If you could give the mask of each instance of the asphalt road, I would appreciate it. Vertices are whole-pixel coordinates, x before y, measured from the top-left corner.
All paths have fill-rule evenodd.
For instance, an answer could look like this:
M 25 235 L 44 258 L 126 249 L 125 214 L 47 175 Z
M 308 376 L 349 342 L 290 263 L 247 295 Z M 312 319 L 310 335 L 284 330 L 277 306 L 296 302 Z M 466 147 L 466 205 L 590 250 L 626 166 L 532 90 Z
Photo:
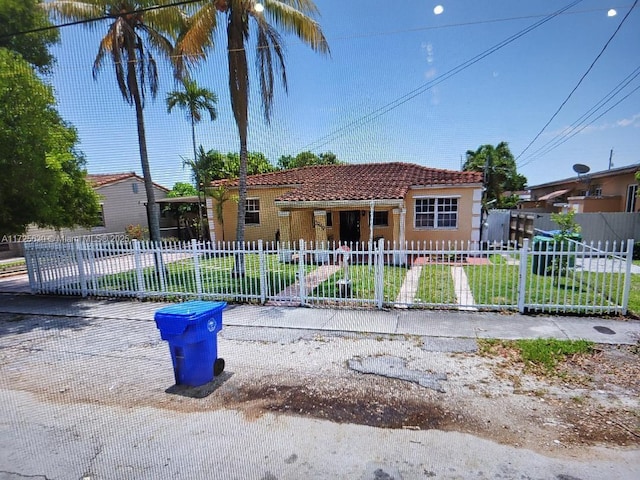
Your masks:
M 378 428 L 283 414 L 263 413 L 254 415 L 211 403 L 211 397 L 200 398 L 172 392 L 173 376 L 166 343 L 161 341 L 153 321 L 140 319 L 8 314 L 0 315 L 0 480 L 37 479 L 49 480 L 156 479 L 353 479 L 372 480 L 437 478 L 442 479 L 533 479 L 582 480 L 607 478 L 640 479 L 640 457 L 637 450 L 592 448 L 585 455 L 543 454 L 456 432 Z M 414 346 L 415 338 L 398 338 L 392 344 L 347 333 L 291 329 L 240 326 L 225 328 L 219 339 L 219 348 L 227 360 L 228 369 L 210 388 L 233 397 L 236 379 L 247 381 L 265 375 L 291 375 L 305 365 L 303 371 L 331 382 L 330 372 L 348 368 L 340 361 L 319 361 L 314 353 L 321 342 L 329 356 L 346 351 L 355 353 L 361 340 L 363 351 L 375 357 L 378 343 L 397 350 L 399 356 Z M 469 350 L 468 341 L 459 347 Z

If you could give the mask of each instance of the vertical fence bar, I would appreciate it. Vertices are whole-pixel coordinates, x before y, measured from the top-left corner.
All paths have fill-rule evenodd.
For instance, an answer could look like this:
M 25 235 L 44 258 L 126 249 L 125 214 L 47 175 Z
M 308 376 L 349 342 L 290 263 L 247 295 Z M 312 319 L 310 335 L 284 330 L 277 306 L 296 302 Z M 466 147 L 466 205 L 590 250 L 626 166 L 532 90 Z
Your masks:
M 625 268 L 624 283 L 622 305 L 622 314 L 625 315 L 627 314 L 631 283 L 631 269 L 633 253 L 634 242 L 631 238 L 627 242 L 626 261 Z
M 137 289 L 139 298 L 143 298 L 145 291 L 145 282 L 144 275 L 141 258 L 140 243 L 139 241 L 134 239 L 132 242 L 133 246 L 134 256 L 134 261 L 136 273 L 137 283 Z
M 200 263 L 198 247 L 198 243 L 195 239 L 191 239 L 191 247 L 193 258 L 194 271 L 196 287 L 196 293 L 201 300 L 203 291 L 202 280 L 201 276 Z M 181 262 L 183 272 L 185 271 L 184 264 L 185 263 Z
M 384 270 L 385 266 L 384 257 L 384 240 L 382 237 L 378 242 L 377 254 L 375 260 L 375 279 L 374 283 L 375 299 L 378 309 L 382 309 L 384 300 Z M 370 258 L 374 252 L 370 251 L 369 256 Z
M 518 311 L 521 313 L 525 313 L 525 306 L 527 283 L 528 262 L 529 244 L 529 239 L 524 239 L 522 248 L 520 252 L 519 278 L 518 291 Z
M 81 293 L 82 297 L 87 297 L 87 284 L 83 259 L 83 254 L 81 246 L 79 239 L 75 239 L 73 243 L 75 258 L 77 263 L 79 280 Z
M 299 280 L 299 291 L 300 301 L 301 305 L 305 305 L 307 292 L 306 291 L 305 259 L 306 252 L 305 247 L 305 243 L 302 238 L 299 242 L 299 256 L 298 260 L 299 264 L 298 272 Z
M 259 239 L 258 244 L 259 268 L 259 280 L 260 300 L 261 304 L 265 304 L 267 295 L 267 277 L 266 258 L 265 256 L 263 240 Z

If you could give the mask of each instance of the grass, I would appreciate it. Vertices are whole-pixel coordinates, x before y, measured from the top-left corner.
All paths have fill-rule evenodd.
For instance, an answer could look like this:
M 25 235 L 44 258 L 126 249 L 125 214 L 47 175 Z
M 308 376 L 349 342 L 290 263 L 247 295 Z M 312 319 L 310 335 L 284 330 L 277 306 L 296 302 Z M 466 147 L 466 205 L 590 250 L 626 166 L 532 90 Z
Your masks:
M 637 316 L 640 316 L 640 274 L 632 274 L 631 277 L 631 285 L 628 304 L 628 310 Z
M 199 260 L 199 265 L 201 276 L 202 293 L 212 294 L 229 298 L 240 295 L 260 296 L 260 275 L 259 254 L 245 254 L 245 275 L 241 277 L 233 276 L 234 262 L 234 255 Z M 195 271 L 195 265 L 192 258 L 166 264 L 166 292 L 171 293 L 197 293 L 197 285 Z M 298 265 L 279 262 L 277 255 L 265 255 L 266 271 L 266 295 L 273 295 L 295 282 Z M 129 291 L 139 291 L 138 279 L 135 271 L 128 271 L 122 273 L 104 276 L 98 280 L 99 287 Z M 154 266 L 143 269 L 143 277 L 145 291 L 159 291 L 160 287 L 158 278 Z M 313 267 L 308 266 L 307 271 Z
M 375 299 L 375 269 L 366 265 L 351 265 L 349 268 L 349 279 L 351 282 L 351 298 L 356 299 L 372 301 Z M 384 266 L 383 277 L 383 289 L 385 301 L 395 301 L 398 295 L 406 273 L 406 268 L 391 266 Z M 341 293 L 336 282 L 345 278 L 344 270 L 340 269 L 326 280 L 318 285 L 309 295 L 318 298 L 340 298 Z
M 447 266 L 431 265 L 424 265 L 421 272 L 415 297 L 415 302 L 429 304 L 456 304 L 455 288 L 450 268 Z
M 487 339 L 480 339 L 478 342 L 480 354 L 487 356 L 499 356 L 508 360 L 524 363 L 525 368 L 537 373 L 552 375 L 559 375 L 558 366 L 566 358 L 575 355 L 583 355 L 593 353 L 594 343 L 586 340 L 531 339 L 511 340 Z
M 20 259 L 13 261 L 0 263 L 0 273 L 5 272 L 3 271 L 13 270 L 17 268 L 15 267 L 25 267 L 26 263 L 24 259 Z

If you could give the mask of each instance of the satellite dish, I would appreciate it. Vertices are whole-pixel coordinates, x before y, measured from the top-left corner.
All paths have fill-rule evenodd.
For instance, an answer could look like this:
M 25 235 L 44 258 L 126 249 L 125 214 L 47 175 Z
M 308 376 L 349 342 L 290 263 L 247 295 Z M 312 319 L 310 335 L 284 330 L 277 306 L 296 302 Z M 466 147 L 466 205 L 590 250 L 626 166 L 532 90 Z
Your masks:
M 588 173 L 590 171 L 590 167 L 586 165 L 577 163 L 579 164 L 573 164 L 573 170 L 580 175 Z

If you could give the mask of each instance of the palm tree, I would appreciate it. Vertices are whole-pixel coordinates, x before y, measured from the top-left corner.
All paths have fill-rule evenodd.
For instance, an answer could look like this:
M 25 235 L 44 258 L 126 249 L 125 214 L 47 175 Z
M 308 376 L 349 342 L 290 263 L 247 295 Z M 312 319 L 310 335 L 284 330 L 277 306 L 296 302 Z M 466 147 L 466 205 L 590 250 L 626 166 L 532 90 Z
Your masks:
M 120 91 L 125 101 L 135 107 L 137 124 L 140 157 L 147 198 L 147 209 L 151 241 L 160 241 L 159 212 L 155 202 L 154 187 L 151 175 L 146 143 L 146 138 L 143 113 L 145 94 L 147 90 L 155 97 L 158 86 L 158 74 L 156 60 L 150 51 L 154 50 L 169 58 L 174 47 L 166 35 L 176 35 L 185 24 L 180 11 L 177 7 L 168 6 L 164 8 L 141 11 L 157 5 L 167 4 L 170 0 L 55 0 L 40 5 L 59 19 L 74 21 L 79 21 L 108 16 L 111 22 L 100 43 L 93 67 L 94 80 L 104 65 L 105 57 L 110 57 L 114 66 L 116 79 Z M 84 24 L 90 27 L 95 27 L 95 21 Z
M 212 123 L 217 117 L 217 112 L 214 104 L 217 103 L 217 97 L 214 92 L 200 86 L 193 80 L 186 78 L 182 80 L 184 91 L 172 91 L 167 94 L 166 100 L 168 113 L 171 113 L 176 106 L 184 110 L 188 119 L 191 124 L 193 151 L 194 156 L 192 161 L 183 162 L 191 166 L 196 184 L 198 195 L 198 211 L 200 224 L 199 229 L 201 239 L 204 239 L 204 228 L 202 212 L 202 203 L 200 197 L 202 188 L 206 185 L 201 175 L 197 164 L 198 160 L 195 132 L 195 124 L 202 120 L 202 111 L 208 112 Z
M 238 209 L 236 239 L 241 244 L 244 240 L 247 181 L 247 153 L 249 82 L 249 71 L 245 46 L 249 40 L 251 25 L 255 25 L 256 43 L 256 66 L 265 121 L 270 121 L 275 79 L 273 74 L 278 73 L 286 91 L 287 85 L 283 46 L 280 35 L 274 26 L 268 22 L 267 18 L 287 33 L 293 33 L 318 53 L 329 53 L 329 48 L 320 26 L 312 17 L 319 13 L 312 0 L 264 0 L 264 6 L 252 0 L 209 0 L 194 12 L 188 21 L 188 29 L 181 37 L 176 45 L 178 71 L 183 73 L 187 66 L 204 59 L 208 48 L 213 45 L 214 32 L 219 24 L 218 15 L 224 18 L 222 25 L 226 28 L 230 99 L 240 141 L 240 160 Z M 240 265 L 240 273 L 244 272 Z
M 217 112 L 214 104 L 217 103 L 217 97 L 215 93 L 203 87 L 200 87 L 194 80 L 188 79 L 182 79 L 183 91 L 172 91 L 167 94 L 166 100 L 168 113 L 171 113 L 176 106 L 185 111 L 187 119 L 190 121 L 192 134 L 193 153 L 194 153 L 193 159 L 197 160 L 197 153 L 195 131 L 195 125 L 202 120 L 202 111 L 208 112 L 212 122 L 216 120 L 217 116 Z

